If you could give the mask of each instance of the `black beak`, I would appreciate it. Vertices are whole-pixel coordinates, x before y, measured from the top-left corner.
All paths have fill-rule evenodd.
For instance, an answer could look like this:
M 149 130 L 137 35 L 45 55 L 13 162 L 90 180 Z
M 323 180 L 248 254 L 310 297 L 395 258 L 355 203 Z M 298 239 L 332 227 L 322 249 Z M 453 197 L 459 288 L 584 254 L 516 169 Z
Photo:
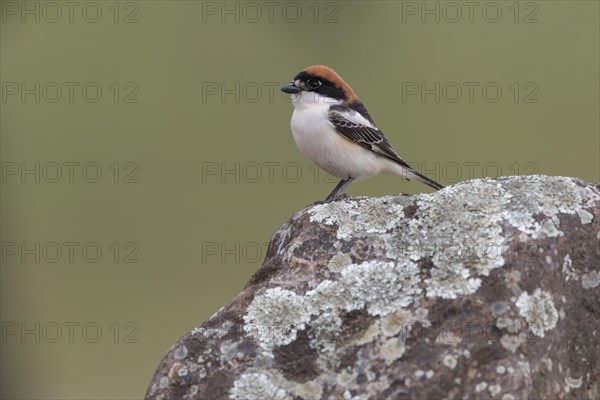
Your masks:
M 284 85 L 281 89 L 283 92 L 291 94 L 301 92 L 302 90 L 302 89 L 296 86 L 295 86 L 293 82 L 291 82 L 289 83 Z

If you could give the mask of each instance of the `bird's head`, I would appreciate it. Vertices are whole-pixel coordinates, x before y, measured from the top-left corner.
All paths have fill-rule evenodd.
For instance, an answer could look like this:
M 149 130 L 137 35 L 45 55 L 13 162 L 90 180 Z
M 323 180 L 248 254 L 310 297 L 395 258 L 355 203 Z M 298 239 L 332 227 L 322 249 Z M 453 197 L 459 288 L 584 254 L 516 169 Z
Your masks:
M 350 103 L 358 99 L 352 89 L 334 70 L 326 66 L 320 65 L 316 65 L 304 69 L 297 74 L 292 81 L 284 85 L 281 90 L 286 93 L 298 95 L 306 92 L 316 94 L 316 97 L 328 99 L 334 102 L 343 103 Z

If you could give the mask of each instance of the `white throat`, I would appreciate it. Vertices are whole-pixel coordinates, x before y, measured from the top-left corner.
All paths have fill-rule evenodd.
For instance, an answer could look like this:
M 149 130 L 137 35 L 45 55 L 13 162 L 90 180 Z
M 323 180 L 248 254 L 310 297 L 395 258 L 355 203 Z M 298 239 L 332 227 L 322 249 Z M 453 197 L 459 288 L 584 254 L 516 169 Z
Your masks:
M 296 110 L 303 110 L 309 108 L 319 108 L 323 107 L 329 108 L 330 106 L 339 105 L 344 101 L 335 99 L 325 96 L 323 96 L 315 92 L 302 91 L 302 92 L 292 94 L 291 96 L 292 104 Z

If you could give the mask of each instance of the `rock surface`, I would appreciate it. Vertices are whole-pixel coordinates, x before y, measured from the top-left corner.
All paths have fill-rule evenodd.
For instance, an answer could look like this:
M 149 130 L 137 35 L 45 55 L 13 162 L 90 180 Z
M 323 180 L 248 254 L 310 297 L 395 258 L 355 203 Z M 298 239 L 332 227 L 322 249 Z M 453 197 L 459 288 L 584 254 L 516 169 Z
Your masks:
M 147 399 L 540 399 L 600 399 L 600 188 L 573 178 L 529 176 L 467 181 L 428 195 L 346 199 L 327 204 L 309 206 L 292 217 L 272 238 L 265 261 L 240 294 L 199 327 L 188 333 L 173 345 L 159 365 L 146 394 Z

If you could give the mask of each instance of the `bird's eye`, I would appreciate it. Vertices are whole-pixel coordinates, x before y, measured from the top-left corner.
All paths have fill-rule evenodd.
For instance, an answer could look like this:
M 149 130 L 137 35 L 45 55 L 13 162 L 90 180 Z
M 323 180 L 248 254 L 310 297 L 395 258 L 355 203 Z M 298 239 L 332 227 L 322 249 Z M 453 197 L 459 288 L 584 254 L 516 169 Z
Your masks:
M 321 86 L 321 81 L 317 80 L 310 80 L 308 84 L 311 89 L 315 89 Z

